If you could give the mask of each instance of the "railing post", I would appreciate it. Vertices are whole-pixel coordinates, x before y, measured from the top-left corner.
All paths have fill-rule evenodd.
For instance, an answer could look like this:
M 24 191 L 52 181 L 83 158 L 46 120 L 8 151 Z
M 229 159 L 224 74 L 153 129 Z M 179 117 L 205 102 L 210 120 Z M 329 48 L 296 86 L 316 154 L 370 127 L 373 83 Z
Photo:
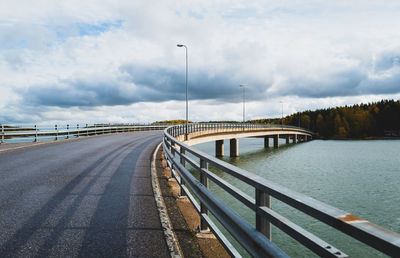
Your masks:
M 202 171 L 200 174 L 200 181 L 204 186 L 208 188 L 208 179 L 205 173 Z M 206 222 L 202 216 L 201 215 L 200 228 L 202 230 L 209 230 L 207 222 Z M 200 205 L 200 209 L 202 214 L 207 214 L 208 216 L 208 210 L 205 205 L 201 202 Z M 206 161 L 202 159 L 200 161 L 200 168 L 207 170 L 208 170 L 208 165 Z
M 185 160 L 182 155 L 186 154 L 185 153 L 184 147 L 183 149 L 181 146 L 180 151 L 180 163 L 181 163 L 184 168 L 185 166 L 185 162 L 186 164 Z M 185 196 L 186 195 L 182 187 L 181 186 L 181 190 L 180 194 L 181 196 Z M 184 185 L 185 184 L 182 175 L 181 178 L 181 185 Z
M 175 148 L 174 150 L 175 144 L 172 140 L 171 138 L 170 143 L 170 150 L 173 156 L 175 157 Z
M 88 125 L 89 124 L 86 124 L 86 136 L 89 136 L 88 130 L 89 132 Z
M 1 143 L 4 143 L 4 136 L 5 132 L 4 129 L 4 125 L 2 125 L 2 129 L 1 132 L 2 130 Z
M 35 130 L 35 138 L 34 142 L 38 142 L 38 134 L 37 125 L 34 126 Z
M 271 227 L 269 222 L 263 217 L 256 212 L 256 229 L 266 236 L 270 241 L 271 239 Z M 255 190 L 256 200 L 256 204 L 257 208 L 263 206 L 270 208 L 271 207 L 270 196 L 266 193 L 258 189 Z
M 79 124 L 77 124 L 77 137 L 78 139 L 80 135 L 79 128 Z
M 67 139 L 71 138 L 69 136 L 70 131 L 69 133 L 69 124 L 67 124 Z
M 58 127 L 59 126 L 55 125 L 55 131 L 56 133 L 55 140 L 58 140 Z

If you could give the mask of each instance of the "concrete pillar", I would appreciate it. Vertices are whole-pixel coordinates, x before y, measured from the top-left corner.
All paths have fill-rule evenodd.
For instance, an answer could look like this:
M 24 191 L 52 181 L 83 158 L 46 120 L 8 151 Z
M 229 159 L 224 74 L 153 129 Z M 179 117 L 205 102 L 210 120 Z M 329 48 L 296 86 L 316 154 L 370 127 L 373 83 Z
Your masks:
M 297 141 L 297 134 L 294 134 L 293 137 L 293 143 L 295 143 L 296 145 Z
M 239 155 L 239 150 L 238 139 L 230 139 L 230 156 L 233 157 L 238 157 Z
M 269 138 L 270 137 L 266 136 L 264 138 L 264 146 L 265 148 L 269 148 Z
M 286 144 L 289 144 L 290 142 L 290 135 L 286 135 Z
M 274 135 L 273 137 L 274 141 L 273 139 L 274 143 L 274 148 L 278 148 L 279 146 L 279 133 L 278 135 Z
M 224 155 L 224 140 L 217 140 L 216 142 L 216 146 L 215 153 L 216 157 L 223 157 Z

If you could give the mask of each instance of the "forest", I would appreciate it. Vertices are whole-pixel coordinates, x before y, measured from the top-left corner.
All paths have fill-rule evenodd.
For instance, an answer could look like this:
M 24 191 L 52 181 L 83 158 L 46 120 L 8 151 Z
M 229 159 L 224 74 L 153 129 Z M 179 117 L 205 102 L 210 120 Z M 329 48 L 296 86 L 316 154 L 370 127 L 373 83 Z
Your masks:
M 400 101 L 388 100 L 383 100 L 378 102 L 365 104 L 362 103 L 351 106 L 338 107 L 325 109 L 321 109 L 313 111 L 308 110 L 303 112 L 296 113 L 283 118 L 283 124 L 303 127 L 315 132 L 318 138 L 327 139 L 362 139 L 386 137 L 400 137 Z M 278 124 L 282 123 L 282 119 L 262 119 L 249 121 L 253 123 L 267 123 Z

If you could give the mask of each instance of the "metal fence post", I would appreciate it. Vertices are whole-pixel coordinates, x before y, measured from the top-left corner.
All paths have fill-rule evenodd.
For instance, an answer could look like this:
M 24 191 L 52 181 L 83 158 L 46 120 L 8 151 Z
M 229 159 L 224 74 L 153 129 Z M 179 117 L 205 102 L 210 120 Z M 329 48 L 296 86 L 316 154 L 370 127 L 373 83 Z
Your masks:
M 174 150 L 175 144 L 172 140 L 171 138 L 170 141 L 170 147 L 169 145 L 170 151 L 175 158 L 175 148 Z
M 67 124 L 67 139 L 71 138 L 69 136 L 69 124 Z
M 86 124 L 86 136 L 89 136 L 88 130 L 89 132 L 88 125 L 89 124 Z
M 208 179 L 205 173 L 201 171 L 200 176 L 200 181 L 204 186 L 208 188 Z M 209 230 L 207 222 L 206 222 L 202 216 L 201 215 L 200 228 L 202 230 Z M 208 214 L 208 210 L 205 205 L 201 202 L 200 205 L 200 209 L 201 213 L 209 215 Z M 208 165 L 206 161 L 202 159 L 200 159 L 200 168 L 202 168 L 208 170 Z
M 4 143 L 4 125 L 2 125 L 2 130 L 1 143 Z
M 181 146 L 180 151 L 180 162 L 182 165 L 182 166 L 186 167 L 185 164 L 186 163 L 185 160 L 182 155 L 186 154 L 185 153 L 184 147 L 183 149 Z M 185 196 L 186 195 L 182 187 L 181 186 L 181 190 L 180 194 L 181 196 Z M 182 175 L 181 178 L 181 185 L 184 185 L 185 184 Z
M 55 140 L 58 140 L 58 127 L 59 126 L 55 125 L 55 131 L 56 133 Z
M 256 213 L 256 229 L 266 236 L 270 241 L 271 239 L 271 226 L 269 222 L 263 217 L 257 214 L 257 211 Z M 255 190 L 256 199 L 256 203 L 257 207 L 265 206 L 269 208 L 271 207 L 271 204 L 270 195 L 258 189 Z
M 35 130 L 35 138 L 34 142 L 38 142 L 38 136 L 37 125 L 34 126 Z
M 77 124 L 77 137 L 78 139 L 80 135 L 79 130 L 79 124 Z

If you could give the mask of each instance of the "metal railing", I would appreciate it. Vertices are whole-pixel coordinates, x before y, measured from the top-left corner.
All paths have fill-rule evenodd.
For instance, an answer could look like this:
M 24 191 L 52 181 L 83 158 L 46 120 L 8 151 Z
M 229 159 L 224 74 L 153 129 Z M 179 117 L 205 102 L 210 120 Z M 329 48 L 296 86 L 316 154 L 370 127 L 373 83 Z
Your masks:
M 95 135 L 104 134 L 138 131 L 163 130 L 172 125 L 168 124 L 144 125 L 106 124 L 95 124 L 91 125 L 87 124 L 83 125 L 77 124 L 73 126 L 68 125 L 62 126 L 58 125 L 54 125 L 54 127 L 39 126 L 35 125 L 29 126 L 1 125 L 0 132 L 0 143 L 30 142 L 49 141 L 55 140 L 76 138 Z
M 176 139 L 180 135 L 184 134 L 185 130 L 183 126 L 173 126 L 164 130 L 163 146 L 168 166 L 171 168 L 172 174 L 181 186 L 181 195 L 186 195 L 195 207 L 201 218 L 201 229 L 211 229 L 230 254 L 235 257 L 241 256 L 236 249 L 221 232 L 216 225 L 209 217 L 210 212 L 219 222 L 238 242 L 250 255 L 257 257 L 286 257 L 286 254 L 270 241 L 268 237 L 271 223 L 316 254 L 325 257 L 348 257 L 345 253 L 272 210 L 269 204 L 272 197 L 372 247 L 388 255 L 395 256 L 400 254 L 400 235 L 377 226 L 367 221 L 341 210 L 302 194 L 281 186 L 200 151 Z M 256 221 L 255 228 L 230 207 L 215 196 L 208 188 L 208 179 L 213 182 L 227 193 L 255 212 Z M 280 129 L 296 132 L 311 132 L 301 128 L 285 126 L 284 129 L 280 126 L 239 124 L 192 124 L 189 128 L 189 134 L 201 130 L 245 128 L 247 130 L 254 128 L 276 129 L 278 135 Z M 250 196 L 209 170 L 207 165 L 211 165 L 253 187 L 255 196 Z M 186 163 L 200 173 L 200 180 L 196 179 L 187 168 Z

